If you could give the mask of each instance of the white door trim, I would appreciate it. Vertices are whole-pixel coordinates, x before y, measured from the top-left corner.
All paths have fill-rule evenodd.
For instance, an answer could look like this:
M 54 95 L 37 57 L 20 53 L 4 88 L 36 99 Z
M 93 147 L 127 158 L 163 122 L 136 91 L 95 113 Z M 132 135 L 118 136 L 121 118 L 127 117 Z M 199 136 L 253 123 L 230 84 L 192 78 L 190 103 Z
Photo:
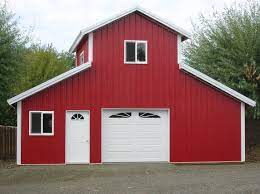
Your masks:
M 65 113 L 65 164 L 90 164 L 90 145 L 91 141 L 90 134 L 90 110 L 66 110 Z M 68 131 L 67 126 L 68 126 L 67 119 L 67 113 L 69 112 L 88 112 L 89 116 L 89 149 L 88 147 L 89 151 L 88 149 L 89 157 L 89 162 L 87 162 L 81 163 L 83 162 L 75 163 L 75 162 L 73 163 L 67 162 L 67 155 L 66 153 L 68 145 L 67 144 L 67 129 Z
M 103 163 L 103 157 L 102 159 L 103 153 L 103 131 L 104 127 L 103 116 L 103 112 L 106 110 L 127 110 L 125 109 L 130 110 L 158 110 L 167 111 L 168 113 L 168 118 L 167 116 L 168 121 L 167 126 L 168 124 L 167 128 L 168 128 L 167 132 L 168 138 L 168 161 L 170 164 L 170 150 L 171 152 L 170 145 L 170 112 L 171 112 L 170 108 L 131 108 L 123 107 L 121 108 L 101 108 L 101 157 L 100 155 L 101 159 L 101 163 Z M 155 163 L 154 161 L 153 163 Z

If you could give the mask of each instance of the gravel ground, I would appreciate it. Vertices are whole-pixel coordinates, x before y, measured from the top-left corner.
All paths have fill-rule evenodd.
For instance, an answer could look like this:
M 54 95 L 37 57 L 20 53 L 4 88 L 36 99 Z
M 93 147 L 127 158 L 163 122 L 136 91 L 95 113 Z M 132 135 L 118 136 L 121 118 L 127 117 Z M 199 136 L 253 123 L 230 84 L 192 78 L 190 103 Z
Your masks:
M 8 165 L 0 165 L 0 193 L 19 193 L 23 194 L 38 193 L 105 193 L 155 193 L 239 193 L 243 194 L 260 193 L 260 163 L 251 163 L 231 165 L 178 165 L 158 163 L 159 164 L 140 164 L 114 164 L 92 165 L 78 165 L 56 166 L 16 166 L 12 164 Z

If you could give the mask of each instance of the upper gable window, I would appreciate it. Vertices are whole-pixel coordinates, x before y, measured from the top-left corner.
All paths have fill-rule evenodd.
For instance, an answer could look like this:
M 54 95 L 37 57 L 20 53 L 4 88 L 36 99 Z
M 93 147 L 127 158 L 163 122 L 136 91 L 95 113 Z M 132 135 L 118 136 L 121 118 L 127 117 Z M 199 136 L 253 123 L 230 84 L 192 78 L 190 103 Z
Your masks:
M 147 41 L 129 40 L 125 40 L 124 49 L 124 62 L 130 64 L 147 64 Z
M 80 61 L 79 65 L 84 64 L 84 52 L 83 50 L 80 54 L 79 59 L 79 63 Z

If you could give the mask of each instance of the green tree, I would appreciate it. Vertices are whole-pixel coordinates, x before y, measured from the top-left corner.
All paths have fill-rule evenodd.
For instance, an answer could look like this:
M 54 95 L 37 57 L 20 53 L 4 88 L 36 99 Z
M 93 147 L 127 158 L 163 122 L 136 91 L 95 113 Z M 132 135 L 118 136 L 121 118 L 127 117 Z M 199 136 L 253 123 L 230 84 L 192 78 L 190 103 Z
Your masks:
M 39 44 L 35 44 L 37 45 L 33 45 L 27 49 L 23 56 L 22 65 L 20 66 L 20 70 L 16 80 L 16 85 L 14 88 L 14 93 L 18 94 L 19 93 L 35 86 L 62 73 L 70 69 L 74 66 L 75 62 L 74 57 L 72 54 L 65 52 L 58 52 L 52 45 L 42 46 Z
M 0 4 L 0 124 L 4 125 L 8 125 L 14 123 L 15 123 L 16 118 L 14 114 L 15 110 L 7 104 L 6 100 L 12 95 L 13 80 L 14 80 L 22 58 L 25 46 L 28 41 L 28 37 L 18 28 L 17 22 L 14 16 L 14 14 L 7 9 L 6 5 Z
M 212 14 L 206 16 L 202 14 L 199 17 L 198 23 L 193 25 L 194 27 L 192 41 L 188 42 L 184 45 L 185 49 L 184 50 L 185 62 L 206 74 L 240 92 L 247 96 L 251 97 L 257 101 L 257 107 L 253 109 L 248 109 L 247 116 L 260 119 L 260 3 L 253 0 L 242 4 L 234 4 L 230 7 L 226 7 L 223 11 L 212 10 Z
M 7 99 L 19 93 L 43 82 L 53 77 L 70 69 L 74 64 L 74 56 L 66 52 L 59 52 L 51 45 L 43 46 L 39 44 L 32 44 L 31 37 L 19 28 L 18 23 L 13 13 L 9 11 L 6 4 L 0 4 L 0 125 L 15 125 L 16 121 L 16 110 L 7 104 Z

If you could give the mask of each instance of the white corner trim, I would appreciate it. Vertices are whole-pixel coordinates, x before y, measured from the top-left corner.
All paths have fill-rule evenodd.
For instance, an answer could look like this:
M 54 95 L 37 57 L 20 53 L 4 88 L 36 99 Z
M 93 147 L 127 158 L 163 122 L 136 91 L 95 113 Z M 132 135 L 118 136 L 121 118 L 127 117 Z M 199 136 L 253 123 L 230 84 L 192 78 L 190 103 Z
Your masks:
M 74 75 L 82 71 L 91 67 L 91 63 L 87 63 L 80 65 L 72 69 L 57 76 L 49 80 L 34 87 L 24 92 L 23 92 L 18 95 L 11 98 L 7 100 L 8 104 L 11 105 L 28 97 L 51 86 L 57 83 Z
M 17 141 L 16 156 L 16 161 L 17 165 L 21 165 L 21 129 L 22 113 L 22 101 L 19 101 L 17 104 L 17 133 L 16 131 L 17 135 Z
M 185 71 L 193 75 L 210 84 L 214 86 L 220 90 L 241 101 L 253 107 L 256 105 L 256 102 L 249 98 L 241 94 L 234 90 L 219 82 L 204 74 L 188 65 L 182 64 L 180 64 L 179 67 L 180 69 Z
M 178 35 L 177 38 L 177 58 L 178 64 L 181 64 L 182 60 L 182 46 L 181 43 L 182 45 L 181 37 L 182 39 L 181 35 Z
M 89 32 L 88 41 L 88 62 L 92 62 L 93 60 L 93 32 L 91 32 L 90 34 Z
M 245 103 L 241 102 L 241 162 L 245 162 Z
M 100 28 L 110 23 L 123 17 L 136 11 L 138 11 L 145 15 L 162 24 L 173 30 L 182 35 L 188 38 L 192 38 L 191 37 L 190 33 L 183 29 L 170 22 L 166 21 L 166 20 L 159 17 L 155 15 L 141 7 L 137 6 L 137 7 L 132 8 L 122 12 L 121 13 L 114 16 L 99 23 L 93 25 L 80 31 L 80 32 L 74 41 L 72 45 L 69 50 L 70 53 L 74 52 L 76 47 L 79 43 L 83 37 L 83 36 Z

